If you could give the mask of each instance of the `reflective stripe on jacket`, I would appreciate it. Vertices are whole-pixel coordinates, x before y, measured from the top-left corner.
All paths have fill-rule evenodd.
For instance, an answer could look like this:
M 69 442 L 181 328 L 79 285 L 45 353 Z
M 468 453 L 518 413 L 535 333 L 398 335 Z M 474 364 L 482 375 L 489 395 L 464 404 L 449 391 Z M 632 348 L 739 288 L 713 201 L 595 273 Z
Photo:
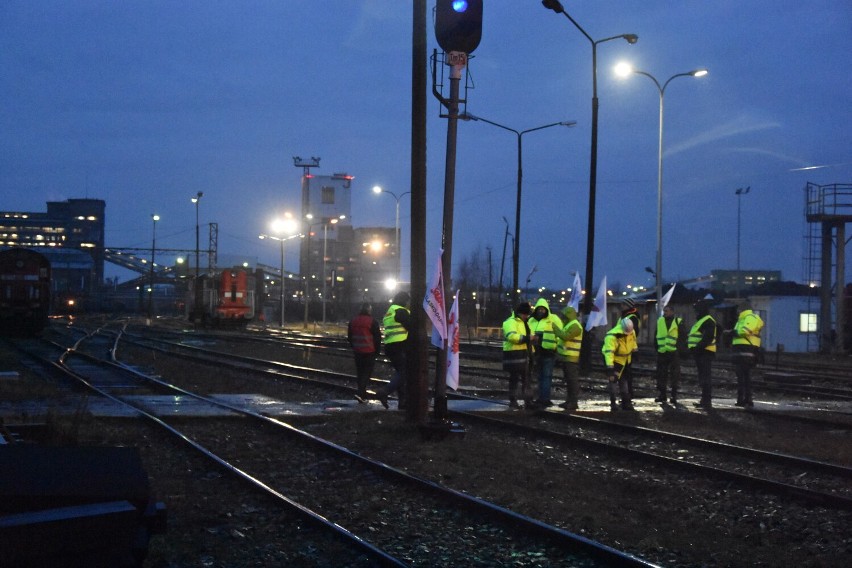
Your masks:
M 557 338 L 553 331 L 554 326 L 561 329 L 562 325 L 561 319 L 550 311 L 547 301 L 541 298 L 535 303 L 534 314 L 536 309 L 542 307 L 547 310 L 547 315 L 540 320 L 530 319 L 529 325 L 532 332 L 541 337 L 541 341 L 539 345 L 542 351 L 547 352 L 555 353 L 557 346 Z

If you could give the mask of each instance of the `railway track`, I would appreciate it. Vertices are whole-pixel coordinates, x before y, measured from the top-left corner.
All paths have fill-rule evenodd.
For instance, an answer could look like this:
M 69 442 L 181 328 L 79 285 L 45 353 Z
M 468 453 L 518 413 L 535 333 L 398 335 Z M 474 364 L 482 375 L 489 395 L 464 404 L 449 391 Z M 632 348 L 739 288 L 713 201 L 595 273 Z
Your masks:
M 359 555 L 368 555 L 379 565 L 456 565 L 456 558 L 472 556 L 487 564 L 505 562 L 519 554 L 561 560 L 550 565 L 629 566 L 651 566 L 648 562 L 558 528 L 470 496 L 412 476 L 400 470 L 363 457 L 274 419 L 191 393 L 159 378 L 144 375 L 127 367 L 101 361 L 80 352 L 80 341 L 66 350 L 54 345 L 40 356 L 51 360 L 61 351 L 57 367 L 97 394 L 134 407 L 140 415 L 177 437 L 219 464 L 228 474 L 235 475 L 282 501 L 314 522 L 326 525 L 339 538 L 348 538 Z M 226 408 L 242 416 L 214 426 L 199 420 L 179 424 L 156 417 L 154 408 L 138 403 L 137 395 L 162 391 L 198 398 L 206 404 Z M 100 336 L 95 333 L 84 339 L 93 353 L 115 353 Z M 447 564 L 435 563 L 431 550 L 452 550 Z M 270 454 L 278 458 L 270 473 Z M 416 544 L 411 541 L 412 530 L 418 536 Z M 133 391 L 135 402 L 128 400 L 127 393 Z M 341 528 L 342 524 L 353 527 L 352 532 Z M 434 526 L 444 529 L 436 533 Z

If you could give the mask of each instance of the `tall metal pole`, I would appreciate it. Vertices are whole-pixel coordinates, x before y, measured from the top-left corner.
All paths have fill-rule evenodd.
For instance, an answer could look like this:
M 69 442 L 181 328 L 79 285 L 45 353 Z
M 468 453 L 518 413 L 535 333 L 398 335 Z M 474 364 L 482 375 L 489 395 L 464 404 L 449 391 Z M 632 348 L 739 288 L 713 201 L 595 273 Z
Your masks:
M 154 283 L 155 250 L 156 248 L 156 223 L 160 218 L 157 214 L 152 214 L 151 216 L 153 225 L 152 236 L 151 261 L 149 273 L 149 283 L 148 306 L 148 316 L 149 324 L 153 314 L 153 305 Z
M 283 329 L 285 321 L 285 285 L 286 281 L 285 272 L 285 260 L 284 239 L 281 239 L 280 244 L 280 263 L 281 271 L 280 294 L 280 325 Z
M 504 236 L 503 246 L 501 260 L 501 265 L 499 281 L 498 292 L 499 299 L 501 306 L 503 302 L 503 295 L 502 297 L 504 282 L 504 272 L 505 258 L 507 242 L 509 234 L 509 225 L 508 221 L 505 216 L 502 218 L 506 226 Z
M 652 75 L 644 71 L 633 69 L 629 64 L 621 63 L 616 68 L 616 73 L 622 76 L 626 76 L 632 73 L 648 77 L 655 85 L 659 94 L 659 122 L 658 145 L 658 173 L 657 196 L 657 238 L 655 280 L 656 303 L 657 315 L 661 315 L 662 283 L 662 245 L 663 195 L 663 151 L 664 97 L 666 89 L 670 82 L 679 77 L 703 77 L 709 72 L 702 68 L 683 73 L 678 73 L 670 77 L 663 85 Z
M 442 263 L 444 295 L 447 310 L 449 310 L 452 296 L 452 246 L 455 179 L 460 76 L 466 64 L 467 54 L 452 52 L 447 55 L 451 58 L 450 89 L 450 98 L 446 102 L 448 113 L 447 144 L 445 158 L 445 172 L 442 235 L 442 246 L 443 250 Z M 435 421 L 446 421 L 448 416 L 447 406 L 446 383 L 448 352 L 449 343 L 445 340 L 443 349 L 438 350 L 438 361 L 436 371 L 434 414 Z
M 201 290 L 199 281 L 200 271 L 200 236 L 199 213 L 199 204 L 204 192 L 199 191 L 195 197 L 191 198 L 191 202 L 195 204 L 196 219 L 195 234 L 195 281 L 193 286 L 194 296 L 193 319 L 200 317 L 201 309 Z
M 426 32 L 427 12 L 427 0 L 413 0 L 412 6 L 411 125 L 411 157 L 410 250 L 410 271 L 409 278 L 412 298 L 424 298 L 426 291 L 426 190 L 427 58 L 427 36 Z M 428 413 L 428 346 L 425 328 L 426 316 L 424 310 L 415 310 L 411 313 L 413 326 L 409 339 L 412 343 L 408 385 L 409 399 L 407 414 L 409 420 L 424 423 Z
M 469 113 L 466 113 L 460 117 L 466 120 L 481 121 L 492 125 L 515 134 L 517 142 L 516 197 L 515 231 L 513 244 L 512 281 L 512 297 L 513 303 L 517 302 L 519 295 L 519 274 L 520 240 L 521 209 L 523 181 L 522 151 L 522 139 L 524 134 L 557 126 L 574 126 L 577 121 L 563 121 L 544 125 L 521 131 Z
M 737 196 L 737 201 L 738 205 L 737 210 L 737 248 L 736 263 L 735 298 L 739 298 L 740 296 L 741 277 L 740 268 L 740 251 L 741 219 L 741 196 L 750 192 L 750 186 L 743 188 L 739 188 L 734 192 Z
M 307 258 L 305 264 L 306 273 L 304 279 L 305 285 L 304 308 L 304 329 L 308 330 L 309 310 L 309 306 L 311 295 L 311 286 L 310 282 L 311 270 L 311 245 L 310 241 L 311 237 L 311 227 L 310 224 L 307 231 L 306 246 Z
M 400 278 L 401 266 L 400 236 L 400 235 L 400 197 L 396 199 L 396 213 L 395 226 L 396 264 L 395 278 Z
M 594 286 L 593 279 L 596 196 L 597 153 L 598 139 L 598 108 L 599 104 L 597 92 L 597 44 L 621 38 L 634 45 L 638 40 L 638 36 L 634 34 L 623 34 L 598 40 L 594 40 L 565 10 L 558 0 L 542 0 L 543 6 L 557 13 L 562 13 L 583 35 L 590 42 L 592 49 L 592 84 L 593 88 L 592 105 L 589 187 L 589 203 L 587 233 L 587 243 L 585 277 L 585 285 L 588 291 Z M 581 356 L 580 367 L 585 374 L 591 371 L 591 334 L 584 334 L 581 350 Z M 588 316 L 592 311 L 594 296 L 593 292 L 585 295 L 582 312 Z
M 328 223 L 323 223 L 324 232 L 323 243 L 323 252 L 322 275 L 322 322 L 324 326 L 326 323 L 326 309 L 327 291 L 326 278 L 327 270 L 326 266 L 327 248 L 327 239 Z

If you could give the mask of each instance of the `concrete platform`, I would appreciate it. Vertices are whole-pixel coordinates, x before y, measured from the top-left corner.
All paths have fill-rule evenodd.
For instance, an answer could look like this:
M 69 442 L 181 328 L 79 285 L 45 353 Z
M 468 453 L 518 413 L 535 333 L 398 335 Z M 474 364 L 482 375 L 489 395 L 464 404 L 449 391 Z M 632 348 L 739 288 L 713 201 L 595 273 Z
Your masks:
M 314 416 L 342 412 L 371 412 L 384 410 L 376 399 L 361 404 L 353 398 L 340 398 L 317 402 L 289 402 L 277 400 L 260 394 L 215 394 L 212 398 L 245 410 L 276 417 L 299 416 Z M 119 404 L 108 400 L 92 397 L 85 401 L 78 398 L 67 399 L 59 403 L 36 401 L 0 402 L 0 416 L 24 416 L 36 417 L 45 414 L 49 411 L 64 415 L 71 415 L 82 411 L 100 417 L 133 417 L 136 413 Z M 231 412 L 190 397 L 178 396 L 146 396 L 128 396 L 130 401 L 157 416 L 166 418 L 177 416 L 195 417 L 228 416 Z M 755 401 L 755 410 L 766 411 L 783 411 L 838 412 L 852 414 L 852 403 L 838 402 L 816 402 L 791 400 L 786 402 L 770 401 Z M 448 408 L 453 411 L 508 412 L 508 401 L 496 402 L 473 399 L 449 399 Z M 638 398 L 633 401 L 635 409 L 640 412 L 707 412 L 692 405 L 697 399 L 684 399 L 676 406 L 656 404 L 651 398 Z M 611 412 L 608 398 L 580 400 L 578 412 Z M 739 410 L 733 398 L 718 398 L 712 401 L 716 410 Z M 397 411 L 397 401 L 389 400 L 390 411 Z M 560 407 L 554 406 L 547 409 L 556 412 L 565 412 Z

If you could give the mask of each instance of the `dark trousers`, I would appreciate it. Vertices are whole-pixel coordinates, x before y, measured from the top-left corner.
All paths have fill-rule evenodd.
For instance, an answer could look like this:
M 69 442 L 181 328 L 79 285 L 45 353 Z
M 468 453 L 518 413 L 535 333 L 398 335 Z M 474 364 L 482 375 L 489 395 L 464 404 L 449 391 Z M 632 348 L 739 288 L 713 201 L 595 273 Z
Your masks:
M 366 397 L 366 390 L 373 372 L 375 363 L 376 356 L 375 352 L 371 353 L 364 353 L 354 352 L 354 357 L 356 369 L 358 395 L 362 397 Z
M 751 371 L 756 363 L 756 357 L 749 347 L 748 350 L 737 350 L 738 345 L 734 347 L 733 363 L 737 380 L 738 389 L 737 394 L 737 404 L 752 404 Z
M 670 351 L 672 352 L 657 353 L 657 367 L 656 372 L 657 390 L 664 399 L 669 385 L 671 389 L 671 397 L 676 399 L 679 385 L 680 375 L 680 357 L 678 351 Z
M 579 363 L 563 360 L 559 362 L 563 370 L 563 374 L 566 384 L 566 407 L 570 409 L 576 409 L 578 406 L 579 390 Z
M 698 382 L 701 389 L 701 403 L 711 405 L 712 393 L 712 384 L 711 380 L 712 368 L 712 363 L 715 353 L 705 350 L 699 351 L 693 351 L 693 354 L 697 370 Z
M 633 385 L 633 360 L 636 355 L 635 353 L 631 355 L 631 359 L 625 364 L 620 380 L 623 380 L 625 384 L 631 398 L 632 398 L 634 394 Z
M 385 392 L 385 396 L 397 391 L 400 405 L 404 405 L 406 392 L 408 359 L 407 354 L 408 354 L 406 346 L 402 346 L 391 348 L 391 345 L 397 346 L 397 344 L 387 345 L 385 350 L 388 357 L 394 370 L 394 373 L 387 386 Z
M 528 383 L 528 367 L 527 363 L 520 364 L 504 365 L 504 369 L 508 372 L 509 384 L 509 396 L 510 402 L 517 402 L 519 398 L 529 403 L 530 397 Z

